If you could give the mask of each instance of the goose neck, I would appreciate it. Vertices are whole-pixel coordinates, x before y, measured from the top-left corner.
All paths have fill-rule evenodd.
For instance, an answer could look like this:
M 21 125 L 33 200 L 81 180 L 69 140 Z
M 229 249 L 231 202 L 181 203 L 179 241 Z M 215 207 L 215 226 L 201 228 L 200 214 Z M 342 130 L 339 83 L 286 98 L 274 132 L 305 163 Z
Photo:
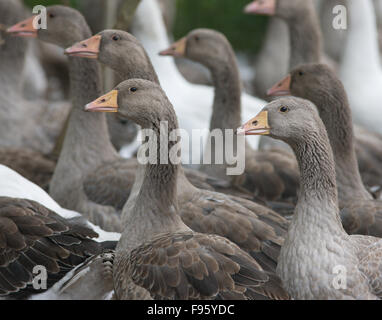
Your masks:
M 341 85 L 338 89 L 335 95 L 328 95 L 324 93 L 318 93 L 320 97 L 317 102 L 319 107 L 321 118 L 325 124 L 332 148 L 336 166 L 336 177 L 340 204 L 340 208 L 344 202 L 355 197 L 362 199 L 371 199 L 371 197 L 363 185 L 358 166 L 357 158 L 355 150 L 355 146 L 352 119 L 351 111 L 349 105 L 345 92 Z
M 288 25 L 290 36 L 291 53 L 290 54 L 290 69 L 292 69 L 303 63 L 310 63 L 319 62 L 320 59 L 322 36 L 320 31 L 318 19 L 313 9 L 305 10 L 295 17 L 286 20 Z

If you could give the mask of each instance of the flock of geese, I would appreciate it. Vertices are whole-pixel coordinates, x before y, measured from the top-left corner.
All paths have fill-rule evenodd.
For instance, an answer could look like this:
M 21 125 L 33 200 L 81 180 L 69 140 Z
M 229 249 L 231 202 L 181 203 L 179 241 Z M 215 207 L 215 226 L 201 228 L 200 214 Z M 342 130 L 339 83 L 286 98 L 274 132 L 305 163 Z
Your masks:
M 170 46 L 158 0 L 140 0 L 129 33 L 121 30 L 104 30 L 93 36 L 83 15 L 75 9 L 61 5 L 47 7 L 47 29 L 34 29 L 32 16 L 25 20 L 25 12 L 19 0 L 0 0 L 0 192 L 0 298 L 11 299 L 382 299 L 382 201 L 378 199 L 382 181 L 382 96 L 382 80 L 375 15 L 372 0 L 346 0 L 349 22 L 341 63 L 329 59 L 324 53 L 321 28 L 314 0 L 254 0 L 244 9 L 247 14 L 266 14 L 271 18 L 256 77 L 257 95 L 268 101 L 243 93 L 239 69 L 234 51 L 224 35 L 211 29 L 195 29 Z M 160 121 L 167 121 L 169 132 L 179 128 L 189 132 L 194 129 L 234 129 L 238 135 L 247 135 L 245 149 L 245 172 L 239 176 L 226 176 L 229 163 L 193 167 L 172 163 L 167 151 L 168 164 L 160 164 L 161 151 L 157 153 L 158 164 L 141 164 L 136 157 L 123 157 L 124 149 L 135 143 L 136 125 L 160 135 Z M 23 90 L 25 61 L 30 53 L 28 42 L 38 41 L 60 47 L 68 58 L 70 102 L 45 99 L 27 99 Z M 193 84 L 185 80 L 175 65 L 174 58 L 188 59 L 210 70 L 212 86 Z M 123 82 L 107 93 L 102 92 L 100 65 L 112 68 Z M 35 266 L 46 267 L 48 290 L 34 288 L 33 283 Z M 158 149 L 170 150 L 178 141 L 159 141 Z M 289 64 L 282 80 L 276 58 Z M 288 34 L 287 48 L 273 54 L 284 38 L 279 35 Z M 182 144 L 182 160 L 189 160 L 193 152 Z M 261 137 L 268 136 L 280 142 L 275 144 Z M 33 81 L 26 84 L 33 88 Z

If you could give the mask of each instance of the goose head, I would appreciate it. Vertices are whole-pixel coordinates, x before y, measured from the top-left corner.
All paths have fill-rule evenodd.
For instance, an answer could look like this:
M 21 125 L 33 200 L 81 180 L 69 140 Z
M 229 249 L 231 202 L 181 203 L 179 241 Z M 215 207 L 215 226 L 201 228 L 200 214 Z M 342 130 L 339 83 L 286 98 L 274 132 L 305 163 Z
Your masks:
M 84 32 L 90 32 L 89 28 L 84 18 L 80 12 L 72 8 L 59 5 L 47 7 L 46 13 L 47 25 L 47 29 L 35 29 L 34 22 L 37 16 L 33 16 L 27 19 L 22 21 L 7 29 L 8 33 L 14 36 L 39 38 L 39 39 L 59 46 L 65 48 L 72 44 L 74 42 L 82 40 Z
M 168 56 L 183 57 L 203 64 L 207 66 L 213 65 L 217 63 L 217 60 L 223 59 L 227 57 L 226 53 L 230 46 L 228 41 L 224 35 L 217 31 L 209 29 L 195 29 L 186 36 L 174 43 L 167 49 L 160 52 L 159 54 L 163 56 Z
M 287 76 L 272 87 L 267 93 L 271 96 L 282 96 L 291 95 L 310 100 L 316 105 L 320 112 L 330 113 L 331 103 L 325 103 L 328 101 L 335 99 L 334 101 L 340 99 L 347 102 L 347 98 L 342 84 L 335 74 L 327 65 L 315 63 L 301 65 L 292 70 Z
M 310 134 L 312 128 L 314 128 L 316 123 L 320 119 L 316 107 L 310 101 L 294 97 L 284 97 L 270 103 L 263 108 L 261 112 L 238 129 L 236 133 L 244 135 L 269 135 L 270 137 L 284 141 L 291 145 L 297 144 L 304 137 Z
M 247 5 L 244 9 L 244 12 L 248 14 L 253 14 L 273 16 L 277 16 L 281 18 L 288 19 L 292 19 L 298 16 L 306 10 L 307 6 L 312 5 L 309 0 L 255 0 Z
M 140 79 L 129 79 L 119 84 L 116 88 L 85 106 L 84 110 L 90 112 L 118 112 L 123 117 L 133 121 L 144 128 L 152 128 L 153 124 L 157 125 L 159 121 L 168 119 L 169 113 L 168 105 L 171 105 L 165 94 L 159 85 L 151 81 Z
M 145 65 L 145 61 L 148 59 L 144 49 L 137 39 L 134 36 L 127 32 L 119 30 L 104 30 L 96 35 L 73 45 L 65 50 L 65 54 L 72 56 L 76 56 L 84 58 L 95 59 L 113 69 L 114 70 L 119 70 L 122 68 L 127 68 L 131 65 Z

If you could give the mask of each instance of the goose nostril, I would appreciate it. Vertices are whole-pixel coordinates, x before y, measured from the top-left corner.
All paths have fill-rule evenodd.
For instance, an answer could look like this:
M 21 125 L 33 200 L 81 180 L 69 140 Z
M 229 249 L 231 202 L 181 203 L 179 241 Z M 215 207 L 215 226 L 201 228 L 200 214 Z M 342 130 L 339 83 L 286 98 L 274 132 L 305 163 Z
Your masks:
M 252 122 L 252 125 L 257 126 L 258 125 L 258 121 L 256 120 Z
M 83 49 L 84 48 L 87 48 L 87 44 L 82 44 Z
M 26 27 L 26 24 L 21 24 L 22 29 L 23 28 Z
M 102 99 L 101 101 L 102 103 L 106 102 L 106 99 Z

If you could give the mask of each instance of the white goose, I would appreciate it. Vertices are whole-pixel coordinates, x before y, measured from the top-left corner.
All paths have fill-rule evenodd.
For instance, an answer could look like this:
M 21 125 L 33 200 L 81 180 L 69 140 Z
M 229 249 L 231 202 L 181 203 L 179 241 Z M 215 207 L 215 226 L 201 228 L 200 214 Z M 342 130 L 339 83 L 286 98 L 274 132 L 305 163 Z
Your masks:
M 345 87 L 349 97 L 350 105 L 352 109 L 354 121 L 358 124 L 368 128 L 381 134 L 382 130 L 381 124 L 382 118 L 382 70 L 380 65 L 380 61 L 378 45 L 378 39 L 375 14 L 373 10 L 373 3 L 369 0 L 360 1 L 356 0 L 348 0 L 348 13 L 349 17 L 348 26 L 348 38 L 344 53 L 340 74 L 341 79 Z
M 214 97 L 214 88 L 208 86 L 192 84 L 185 80 L 178 70 L 173 59 L 174 58 L 161 57 L 157 54 L 171 45 L 167 35 L 164 23 L 157 0 L 142 0 L 137 9 L 132 25 L 132 33 L 138 38 L 145 48 L 158 75 L 161 85 L 176 109 L 176 113 L 179 118 L 180 128 L 185 129 L 190 135 L 193 129 L 208 129 L 212 108 L 211 108 Z M 249 118 L 255 113 L 259 112 L 266 102 L 244 93 L 242 95 L 242 119 Z M 182 150 L 183 160 L 189 159 L 189 151 L 186 144 L 182 144 Z M 258 149 L 258 138 L 253 141 L 249 142 L 254 149 Z M 207 130 L 204 136 L 204 142 L 208 136 Z

